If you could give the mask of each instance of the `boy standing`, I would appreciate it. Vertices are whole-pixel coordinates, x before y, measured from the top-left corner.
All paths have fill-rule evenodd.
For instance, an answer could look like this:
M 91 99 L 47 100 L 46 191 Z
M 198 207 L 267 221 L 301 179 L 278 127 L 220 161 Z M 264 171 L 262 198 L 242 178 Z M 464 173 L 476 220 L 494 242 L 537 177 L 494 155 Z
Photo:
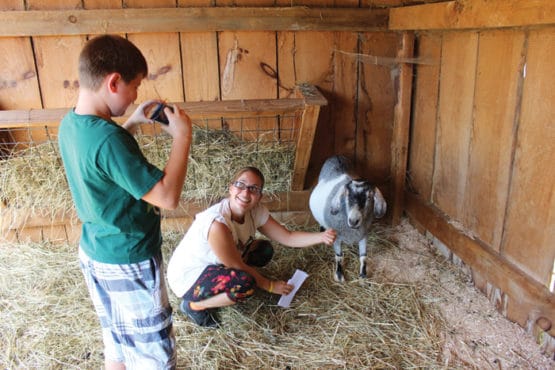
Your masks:
M 169 302 L 162 265 L 160 215 L 159 208 L 173 209 L 177 207 L 186 174 L 192 131 L 190 119 L 184 111 L 176 106 L 164 109 L 170 123 L 161 127 L 174 139 L 167 164 L 163 171 L 146 161 L 133 135 L 140 123 L 149 121 L 144 112 L 158 102 L 153 100 L 142 103 L 121 127 L 111 119 L 115 116 L 122 116 L 137 97 L 137 90 L 148 72 L 146 60 L 138 48 L 126 39 L 116 35 L 102 35 L 89 40 L 79 55 L 79 75 L 80 87 L 77 104 L 62 120 L 58 136 L 61 155 L 69 185 L 82 226 L 79 250 L 80 265 L 102 327 L 106 369 L 145 369 L 176 368 L 175 337 L 172 324 L 172 310 Z

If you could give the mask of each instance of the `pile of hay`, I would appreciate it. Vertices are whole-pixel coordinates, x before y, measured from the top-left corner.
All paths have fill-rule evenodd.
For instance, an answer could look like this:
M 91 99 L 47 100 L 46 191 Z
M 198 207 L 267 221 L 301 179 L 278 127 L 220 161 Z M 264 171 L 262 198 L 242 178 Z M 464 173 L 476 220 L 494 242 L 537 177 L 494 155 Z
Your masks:
M 289 191 L 294 162 L 295 147 L 291 142 L 267 141 L 253 141 L 239 140 L 231 131 L 201 128 L 195 125 L 193 132 L 193 143 L 191 149 L 187 172 L 187 177 L 182 194 L 182 199 L 195 202 L 210 203 L 224 196 L 227 190 L 231 176 L 240 168 L 246 166 L 254 166 L 259 168 L 265 176 L 266 183 L 264 191 L 268 194 Z M 148 160 L 162 169 L 167 160 L 171 146 L 171 138 L 165 135 L 143 135 L 138 138 L 143 152 Z
M 335 283 L 331 278 L 333 255 L 332 248 L 323 246 L 301 249 L 276 246 L 275 259 L 262 271 L 266 276 L 287 280 L 298 268 L 310 274 L 288 309 L 277 307 L 278 296 L 260 291 L 246 303 L 220 310 L 221 329 L 208 330 L 195 326 L 176 310 L 174 317 L 178 349 L 178 368 L 235 368 L 240 369 L 263 368 L 279 369 L 290 368 L 442 368 L 440 333 L 443 321 L 436 307 L 421 296 L 421 289 L 418 285 L 393 283 L 378 274 L 364 280 L 356 278 L 358 256 L 351 250 L 345 254 L 347 282 L 343 284 Z M 76 247 L 67 245 L 55 247 L 45 244 L 0 245 L 0 301 L 3 319 L 0 324 L 0 362 L 7 368 L 63 368 L 96 369 L 102 366 L 102 347 L 98 323 L 77 264 Z M 369 249 L 375 257 L 386 249 L 397 248 L 385 234 L 369 236 Z M 165 234 L 164 255 L 166 260 L 183 235 L 172 233 Z M 172 306 L 177 309 L 179 300 L 170 293 Z
M 215 130 L 194 126 L 194 139 L 191 151 L 186 182 L 182 194 L 182 200 L 209 203 L 225 194 L 232 173 L 242 166 L 251 165 L 259 167 L 266 176 L 265 192 L 270 194 L 289 190 L 293 169 L 295 148 L 292 143 L 281 143 L 277 141 L 248 141 L 240 140 L 229 131 Z M 65 176 L 56 141 L 50 141 L 12 153 L 5 159 L 0 161 L 0 202 L 4 207 L 15 210 L 26 210 L 29 214 L 55 218 L 61 214 L 72 214 L 74 207 Z M 171 138 L 165 134 L 138 134 L 137 139 L 147 159 L 160 168 L 164 168 L 171 148 Z

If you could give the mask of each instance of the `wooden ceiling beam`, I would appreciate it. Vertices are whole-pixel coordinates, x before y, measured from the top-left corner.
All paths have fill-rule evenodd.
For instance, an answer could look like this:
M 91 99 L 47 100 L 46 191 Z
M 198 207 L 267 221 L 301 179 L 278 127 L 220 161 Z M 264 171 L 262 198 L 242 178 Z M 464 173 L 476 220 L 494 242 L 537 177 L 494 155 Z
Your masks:
M 466 0 L 464 1 L 452 1 L 394 8 L 390 9 L 389 30 L 439 30 L 462 29 L 475 29 L 549 25 L 555 24 L 555 0 Z
M 0 11 L 0 37 L 71 35 L 119 33 L 171 32 L 224 31 L 370 31 L 387 29 L 389 9 L 280 7 L 205 7 L 201 8 L 168 8 L 120 9 L 29 11 Z

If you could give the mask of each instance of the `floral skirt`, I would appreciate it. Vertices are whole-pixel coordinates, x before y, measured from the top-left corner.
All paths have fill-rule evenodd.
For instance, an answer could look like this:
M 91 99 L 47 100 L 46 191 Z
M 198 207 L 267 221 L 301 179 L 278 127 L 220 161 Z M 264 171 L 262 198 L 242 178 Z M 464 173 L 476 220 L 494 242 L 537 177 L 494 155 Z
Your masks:
M 226 293 L 229 298 L 235 302 L 243 301 L 254 294 L 256 286 L 256 281 L 252 275 L 242 270 L 227 267 L 223 265 L 208 265 L 191 288 L 184 294 L 183 299 L 191 301 L 201 301 L 221 293 Z M 265 240 L 256 240 L 246 244 L 245 249 L 242 255 L 244 261 L 249 265 L 259 267 L 266 265 L 271 259 L 273 255 L 273 248 L 270 242 Z

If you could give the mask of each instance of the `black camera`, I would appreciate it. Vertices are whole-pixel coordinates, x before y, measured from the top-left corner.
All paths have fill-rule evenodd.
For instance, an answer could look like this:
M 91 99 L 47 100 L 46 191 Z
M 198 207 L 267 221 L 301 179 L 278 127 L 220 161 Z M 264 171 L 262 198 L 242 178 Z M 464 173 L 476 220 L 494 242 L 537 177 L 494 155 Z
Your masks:
M 164 108 L 167 107 L 173 112 L 173 108 L 163 103 L 159 103 L 154 110 L 150 117 L 150 119 L 151 119 L 163 124 L 169 124 L 169 120 L 164 112 Z

